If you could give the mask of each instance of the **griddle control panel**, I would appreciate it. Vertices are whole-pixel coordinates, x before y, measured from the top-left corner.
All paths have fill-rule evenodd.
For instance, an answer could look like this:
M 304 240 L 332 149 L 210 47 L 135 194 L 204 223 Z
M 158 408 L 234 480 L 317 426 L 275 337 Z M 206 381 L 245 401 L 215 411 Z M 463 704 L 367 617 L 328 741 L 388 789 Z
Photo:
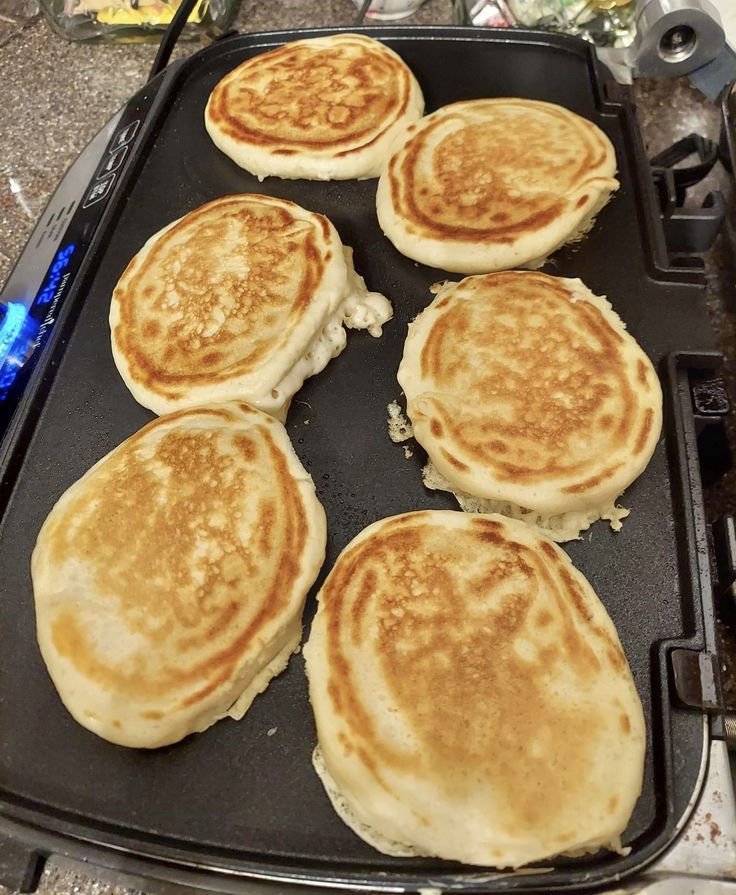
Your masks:
M 109 154 L 104 158 L 98 174 L 98 179 L 102 178 L 111 173 L 116 172 L 122 165 L 128 152 L 128 146 L 124 145 Z
M 107 198 L 110 194 L 119 171 L 123 165 L 140 127 L 141 119 L 136 119 L 127 123 L 116 132 L 108 145 L 94 180 L 88 190 L 82 207 L 87 208 L 100 202 Z
M 0 444 L 20 403 L 35 368 L 68 296 L 74 291 L 76 281 L 101 220 L 143 133 L 143 123 L 154 101 L 159 86 L 148 85 L 100 131 L 68 171 L 51 200 L 7 282 L 0 292 Z
M 110 193 L 115 177 L 114 173 L 105 178 L 96 181 L 91 187 L 83 204 L 83 208 L 87 208 L 106 198 Z
M 125 146 L 131 142 L 137 133 L 141 121 L 138 119 L 131 122 L 125 127 L 118 131 L 112 141 L 111 147 L 111 152 L 120 147 Z

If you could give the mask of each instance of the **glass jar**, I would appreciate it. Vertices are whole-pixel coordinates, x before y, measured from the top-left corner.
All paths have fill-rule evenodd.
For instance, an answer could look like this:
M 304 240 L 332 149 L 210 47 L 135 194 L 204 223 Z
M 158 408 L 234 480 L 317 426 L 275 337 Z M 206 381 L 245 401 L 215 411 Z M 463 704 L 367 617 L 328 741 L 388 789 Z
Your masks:
M 636 0 L 453 0 L 454 21 L 458 24 L 469 24 L 490 27 L 507 27 L 516 25 L 524 27 L 566 32 L 582 37 L 601 47 L 626 47 L 634 39 L 637 7 Z
M 108 40 L 128 42 L 158 41 L 178 8 L 180 0 L 39 0 L 41 9 L 55 32 L 68 40 Z M 237 0 L 200 0 L 190 15 L 180 37 L 192 39 L 205 35 L 212 38 L 221 35 L 228 29 L 235 11 Z

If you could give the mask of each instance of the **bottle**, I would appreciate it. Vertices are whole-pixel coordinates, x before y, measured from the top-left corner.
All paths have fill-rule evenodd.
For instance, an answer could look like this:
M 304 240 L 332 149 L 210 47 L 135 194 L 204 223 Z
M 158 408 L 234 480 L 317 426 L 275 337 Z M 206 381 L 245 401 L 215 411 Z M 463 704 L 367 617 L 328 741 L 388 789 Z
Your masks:
M 601 47 L 626 47 L 634 40 L 636 25 L 636 0 L 454 0 L 454 19 L 456 23 L 496 27 L 517 25 L 523 27 L 545 29 L 573 34 L 584 38 Z
M 41 9 L 55 32 L 68 40 L 106 40 L 126 42 L 159 41 L 182 0 L 39 0 Z M 225 33 L 229 27 L 235 11 L 237 0 L 201 0 L 194 8 L 182 33 L 183 38 L 195 38 L 204 34 L 213 38 Z
M 548 28 L 578 35 L 589 40 L 598 46 L 627 46 L 634 38 L 636 0 L 508 0 L 511 9 L 519 24 L 529 27 Z

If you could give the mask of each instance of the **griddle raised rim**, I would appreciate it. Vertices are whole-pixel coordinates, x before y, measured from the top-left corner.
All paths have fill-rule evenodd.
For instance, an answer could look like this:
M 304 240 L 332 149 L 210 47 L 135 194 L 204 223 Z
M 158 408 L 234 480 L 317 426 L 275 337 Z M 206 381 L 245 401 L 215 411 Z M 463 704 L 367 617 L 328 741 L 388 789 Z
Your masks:
M 23 800 L 0 800 L 0 820 L 17 847 L 19 838 L 26 852 L 37 859 L 54 852 L 91 854 L 109 866 L 112 851 L 125 853 L 124 865 L 143 861 L 147 873 L 170 881 L 173 867 L 193 875 L 200 884 L 212 885 L 212 872 L 230 877 L 279 880 L 285 882 L 392 890 L 436 885 L 480 892 L 483 883 L 493 882 L 495 890 L 516 889 L 544 891 L 575 889 L 613 882 L 640 870 L 666 848 L 686 821 L 686 812 L 631 859 L 612 859 L 609 871 L 595 872 L 596 860 L 581 862 L 579 871 L 572 866 L 561 869 L 564 880 L 553 879 L 557 874 L 521 877 L 463 869 L 456 873 L 435 873 L 420 875 L 395 871 L 368 878 L 363 874 L 321 867 L 309 872 L 290 871 L 289 867 L 234 859 L 229 867 L 213 866 L 208 859 L 209 850 L 223 856 L 221 849 L 202 850 L 199 854 L 178 844 L 175 848 L 162 847 L 160 838 L 137 834 L 132 840 L 104 824 L 95 825 L 100 837 L 90 835 L 90 827 L 68 821 L 62 812 L 28 806 Z M 236 41 L 248 49 L 269 47 L 291 40 L 351 31 L 395 40 L 430 39 L 441 41 L 491 42 L 540 45 L 571 52 L 586 59 L 599 108 L 620 116 L 634 167 L 641 176 L 633 182 L 652 274 L 656 280 L 690 284 L 703 282 L 702 275 L 691 268 L 678 268 L 668 264 L 652 188 L 642 173 L 646 161 L 635 124 L 634 111 L 624 97 L 612 99 L 605 97 L 594 52 L 586 42 L 568 36 L 526 31 L 501 36 L 473 28 L 447 28 L 432 26 L 374 28 L 326 28 L 232 36 L 168 68 L 157 85 L 148 85 L 137 96 L 153 88 L 159 91 L 143 126 L 142 137 L 102 219 L 90 251 L 76 279 L 43 358 L 34 373 L 13 430 L 6 442 L 7 449 L 0 458 L 0 469 L 17 457 L 21 444 L 30 433 L 43 398 L 52 360 L 63 352 L 63 334 L 74 321 L 74 312 L 91 271 L 93 253 L 105 246 L 130 183 L 156 131 L 158 118 L 173 100 L 178 83 L 209 55 L 229 50 Z M 696 445 L 679 429 L 670 446 L 690 469 L 697 465 Z M 696 604 L 696 632 L 687 642 L 691 648 L 703 649 L 703 605 Z M 703 503 L 698 485 L 689 501 L 690 509 Z M 156 848 L 146 852 L 140 844 L 155 839 Z M 705 741 L 701 757 L 701 780 L 707 753 Z M 681 365 L 687 366 L 687 354 L 681 354 Z M 669 696 L 667 676 L 661 682 Z M 694 483 L 679 481 L 683 490 Z M 693 792 L 690 808 L 699 793 Z
M 261 895 L 262 889 L 250 884 L 273 883 L 295 886 L 294 894 L 340 889 L 383 892 L 408 892 L 428 887 L 428 883 L 449 889 L 446 878 L 438 874 L 422 877 L 365 881 L 364 877 L 335 874 L 319 878 L 291 873 L 276 865 L 265 865 L 243 870 L 228 869 L 200 860 L 162 859 L 160 854 L 148 854 L 108 840 L 85 838 L 63 830 L 51 831 L 34 823 L 5 817 L 5 804 L 0 803 L 0 833 L 17 850 L 10 865 L 19 881 L 17 888 L 22 892 L 35 891 L 45 860 L 56 855 L 132 876 L 178 885 L 237 895 Z M 698 782 L 685 810 L 675 824 L 672 837 L 627 870 L 625 876 L 632 876 L 648 867 L 662 855 L 684 828 L 699 801 L 707 770 L 709 733 L 707 716 L 703 715 L 703 749 Z M 477 885 L 462 885 L 462 891 L 468 894 L 489 892 L 484 883 L 494 881 L 497 891 L 512 890 L 512 886 L 500 886 L 501 879 L 513 884 L 522 877 L 501 873 L 476 871 Z M 544 874 L 540 874 L 540 884 L 527 892 L 573 891 L 590 888 L 589 875 L 573 885 L 549 885 Z M 593 881 L 596 886 L 621 881 L 623 875 L 617 872 Z M 468 875 L 459 872 L 456 876 L 468 881 Z

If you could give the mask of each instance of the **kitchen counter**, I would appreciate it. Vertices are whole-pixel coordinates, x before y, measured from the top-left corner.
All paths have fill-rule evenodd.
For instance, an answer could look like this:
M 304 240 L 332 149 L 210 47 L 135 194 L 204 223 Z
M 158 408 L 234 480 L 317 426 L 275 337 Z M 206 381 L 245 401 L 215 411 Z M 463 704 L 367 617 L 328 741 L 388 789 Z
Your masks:
M 0 114 L 0 282 L 4 282 L 54 187 L 77 154 L 123 102 L 144 83 L 155 53 L 154 45 L 79 45 L 66 43 L 52 34 L 30 0 L 0 0 L 0 79 L 4 93 Z M 673 81 L 640 80 L 634 88 L 639 120 L 649 155 L 653 155 L 677 139 L 694 131 L 718 139 L 719 111 L 684 79 Z M 239 30 L 258 31 L 328 25 L 351 25 L 356 9 L 346 0 L 243 0 L 233 26 Z M 736 276 L 731 246 L 732 223 L 706 257 L 707 301 L 726 361 L 724 374 L 732 394 L 736 398 Z M 53 860 L 46 866 L 38 891 L 42 893 L 89 895 L 134 893 L 138 890 L 123 887 L 111 873 L 86 872 L 80 865 Z M 707 492 L 708 518 L 736 512 L 736 470 Z M 446 24 L 451 21 L 451 0 L 431 0 L 405 23 Z M 720 189 L 729 194 L 729 182 L 720 167 L 692 195 L 698 204 L 709 189 Z M 736 679 L 730 667 L 725 674 L 728 701 L 736 709 Z M 726 652 L 736 657 L 736 638 L 722 625 Z M 174 59 L 199 49 L 198 43 L 187 43 L 175 49 Z M 731 444 L 736 446 L 736 430 L 732 422 L 729 429 Z M 166 886 L 157 886 L 155 892 L 167 892 Z M 0 895 L 9 893 L 0 886 Z

